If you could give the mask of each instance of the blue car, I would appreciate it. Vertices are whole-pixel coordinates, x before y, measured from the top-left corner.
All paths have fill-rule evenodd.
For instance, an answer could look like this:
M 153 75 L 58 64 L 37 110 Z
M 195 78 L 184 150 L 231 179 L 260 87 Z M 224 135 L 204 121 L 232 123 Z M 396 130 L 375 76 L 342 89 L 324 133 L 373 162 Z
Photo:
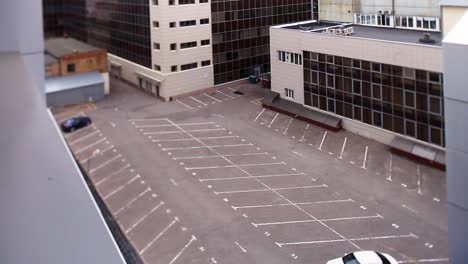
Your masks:
M 91 125 L 92 122 L 90 118 L 88 117 L 74 117 L 66 120 L 61 124 L 61 128 L 63 132 L 72 132 L 78 129 Z

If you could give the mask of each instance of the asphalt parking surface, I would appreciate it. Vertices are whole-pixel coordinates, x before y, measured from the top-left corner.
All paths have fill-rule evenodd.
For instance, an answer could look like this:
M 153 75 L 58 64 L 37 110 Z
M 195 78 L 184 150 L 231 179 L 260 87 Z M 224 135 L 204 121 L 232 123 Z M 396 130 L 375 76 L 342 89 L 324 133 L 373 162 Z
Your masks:
M 95 186 L 126 235 L 145 263 L 324 263 L 328 260 L 353 251 L 370 249 L 389 253 L 401 263 L 447 263 L 447 227 L 445 199 L 445 176 L 442 172 L 390 153 L 384 145 L 345 131 L 334 133 L 258 106 L 264 90 L 250 85 L 232 86 L 167 103 L 163 103 L 121 83 L 113 81 L 113 95 L 94 107 L 77 108 L 75 114 L 87 114 L 93 118 L 94 125 L 65 136 L 75 155 L 89 174 Z M 56 118 L 60 121 L 72 110 L 56 111 Z M 242 90 L 246 95 L 233 94 L 234 90 Z

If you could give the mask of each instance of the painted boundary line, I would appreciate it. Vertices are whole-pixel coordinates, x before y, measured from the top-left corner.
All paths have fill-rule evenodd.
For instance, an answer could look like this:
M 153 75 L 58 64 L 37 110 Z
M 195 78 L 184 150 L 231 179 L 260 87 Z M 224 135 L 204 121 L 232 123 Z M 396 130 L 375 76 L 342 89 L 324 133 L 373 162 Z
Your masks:
M 404 235 L 394 235 L 384 236 L 372 237 L 352 238 L 345 239 L 325 240 L 306 241 L 298 242 L 287 242 L 283 243 L 275 242 L 279 247 L 290 245 L 295 245 L 312 244 L 333 243 L 337 242 L 356 241 L 360 241 L 379 240 L 383 239 L 400 238 L 417 238 L 419 237 L 411 233 L 410 234 Z
M 301 223 L 305 223 L 318 222 L 315 220 L 299 220 L 297 221 L 290 221 L 276 222 L 256 223 L 251 223 L 256 227 L 260 226 L 279 225 L 292 224 Z M 320 219 L 320 221 L 325 221 L 323 222 L 332 221 L 342 221 L 347 220 L 366 219 L 378 218 L 382 218 L 384 217 L 378 214 L 377 215 L 371 216 L 348 217 L 344 218 L 336 218 L 324 219 Z
M 175 101 L 187 108 L 192 110 L 195 109 L 190 106 L 178 100 Z

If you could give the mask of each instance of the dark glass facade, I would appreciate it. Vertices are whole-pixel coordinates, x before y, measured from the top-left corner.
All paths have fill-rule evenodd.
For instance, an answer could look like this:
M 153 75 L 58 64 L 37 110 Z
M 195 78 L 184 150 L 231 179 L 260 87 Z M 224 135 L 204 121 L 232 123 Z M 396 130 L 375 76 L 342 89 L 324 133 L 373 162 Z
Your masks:
M 58 37 L 63 35 L 63 0 L 43 0 L 43 19 L 44 35 L 46 38 L 51 37 Z
M 404 135 L 437 145 L 444 146 L 443 91 L 443 77 L 441 73 L 427 71 L 336 56 L 303 51 L 304 93 L 304 104 L 313 107 Z
M 150 29 L 149 6 L 150 1 L 146 0 L 67 0 L 63 2 L 64 33 L 72 37 L 79 39 L 97 47 L 104 48 L 110 53 L 146 67 L 151 68 L 151 44 Z
M 215 84 L 223 83 L 244 78 L 251 74 L 255 73 L 255 69 L 261 72 L 270 72 L 269 37 L 269 26 L 302 21 L 312 19 L 313 14 L 312 9 L 314 9 L 314 14 L 318 16 L 318 0 L 244 0 L 238 1 L 216 0 L 211 0 L 212 16 L 212 20 L 214 75 Z

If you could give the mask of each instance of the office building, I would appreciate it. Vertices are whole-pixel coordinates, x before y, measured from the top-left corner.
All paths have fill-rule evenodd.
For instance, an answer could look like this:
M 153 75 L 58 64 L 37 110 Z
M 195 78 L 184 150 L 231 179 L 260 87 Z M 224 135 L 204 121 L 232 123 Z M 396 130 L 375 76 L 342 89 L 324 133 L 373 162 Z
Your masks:
M 390 145 L 395 135 L 440 149 L 445 146 L 443 88 L 443 53 L 439 7 L 431 3 L 414 8 L 395 1 L 395 5 L 370 6 L 361 0 L 361 5 L 340 9 L 330 3 L 332 12 L 324 9 L 329 1 L 322 1 L 320 14 L 324 17 L 336 18 L 335 22 L 307 21 L 271 27 L 270 40 L 272 73 L 272 91 L 277 92 L 281 98 L 297 103 L 304 107 L 342 119 L 342 126 L 349 130 Z
M 163 0 L 111 1 L 72 0 L 64 1 L 62 9 L 64 33 L 95 46 L 108 49 L 111 75 L 128 81 L 138 86 L 150 94 L 166 100 L 220 84 L 242 79 L 252 74 L 270 71 L 269 40 L 269 26 L 278 24 L 309 20 L 318 16 L 318 2 L 307 0 L 287 0 L 264 1 L 259 0 L 239 1 L 211 0 Z M 53 0 L 44 0 L 46 5 Z

